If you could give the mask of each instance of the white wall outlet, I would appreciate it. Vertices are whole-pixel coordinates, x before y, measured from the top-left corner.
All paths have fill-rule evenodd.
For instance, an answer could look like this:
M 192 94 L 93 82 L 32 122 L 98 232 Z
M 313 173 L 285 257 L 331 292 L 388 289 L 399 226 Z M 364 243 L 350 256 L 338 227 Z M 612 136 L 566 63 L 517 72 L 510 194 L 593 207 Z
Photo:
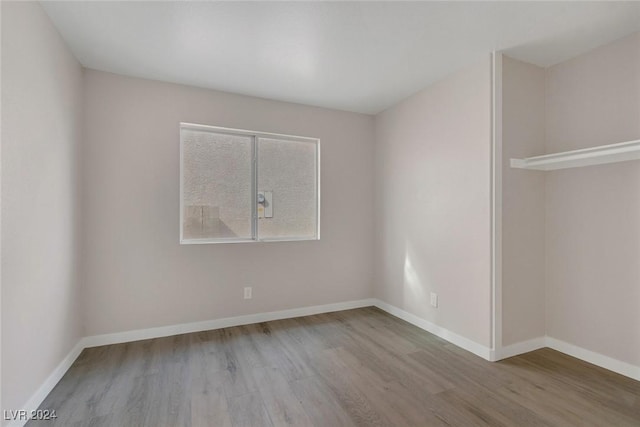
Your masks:
M 430 294 L 430 305 L 437 308 L 438 306 L 438 296 L 436 293 L 432 292 Z
M 244 299 L 252 299 L 252 287 L 244 287 Z

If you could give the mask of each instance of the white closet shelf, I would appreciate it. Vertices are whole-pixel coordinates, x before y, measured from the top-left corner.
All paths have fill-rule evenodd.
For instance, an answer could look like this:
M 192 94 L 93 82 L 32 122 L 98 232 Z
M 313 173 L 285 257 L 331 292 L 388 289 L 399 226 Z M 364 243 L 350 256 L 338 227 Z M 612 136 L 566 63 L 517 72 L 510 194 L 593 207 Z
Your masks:
M 547 171 L 552 170 L 578 167 L 634 160 L 640 160 L 640 140 L 631 141 L 557 153 L 519 159 L 511 159 L 510 164 L 512 168 L 526 169 Z

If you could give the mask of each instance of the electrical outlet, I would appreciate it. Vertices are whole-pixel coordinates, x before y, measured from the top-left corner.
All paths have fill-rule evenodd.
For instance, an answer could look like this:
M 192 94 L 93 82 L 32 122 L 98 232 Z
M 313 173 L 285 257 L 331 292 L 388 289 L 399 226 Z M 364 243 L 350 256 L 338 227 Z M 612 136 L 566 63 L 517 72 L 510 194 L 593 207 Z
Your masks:
M 432 306 L 437 308 L 438 306 L 438 296 L 436 293 L 432 292 L 430 294 L 430 303 Z
M 252 287 L 244 287 L 244 299 L 252 299 Z

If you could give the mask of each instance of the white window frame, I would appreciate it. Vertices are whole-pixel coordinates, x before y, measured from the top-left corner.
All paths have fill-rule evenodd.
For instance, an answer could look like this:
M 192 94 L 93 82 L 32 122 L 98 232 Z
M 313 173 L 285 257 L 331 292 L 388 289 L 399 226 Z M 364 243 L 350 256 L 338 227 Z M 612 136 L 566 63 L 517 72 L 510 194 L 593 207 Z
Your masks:
M 315 138 L 263 132 L 197 124 L 185 122 L 181 122 L 179 127 L 180 135 L 180 164 L 179 168 L 180 180 L 179 203 L 180 207 L 179 220 L 179 241 L 181 245 L 202 244 L 276 242 L 311 241 L 320 241 L 320 138 Z M 192 130 L 207 131 L 222 134 L 245 136 L 252 137 L 252 167 L 251 186 L 252 200 L 251 204 L 252 214 L 251 238 L 218 238 L 184 239 L 183 232 L 184 208 L 183 204 L 184 198 L 184 158 L 183 154 L 184 144 L 182 133 L 183 129 Z M 257 205 L 258 183 L 258 144 L 260 138 L 268 138 L 296 142 L 315 143 L 316 169 L 315 173 L 316 179 L 316 233 L 314 238 L 299 237 L 269 238 L 259 238 Z

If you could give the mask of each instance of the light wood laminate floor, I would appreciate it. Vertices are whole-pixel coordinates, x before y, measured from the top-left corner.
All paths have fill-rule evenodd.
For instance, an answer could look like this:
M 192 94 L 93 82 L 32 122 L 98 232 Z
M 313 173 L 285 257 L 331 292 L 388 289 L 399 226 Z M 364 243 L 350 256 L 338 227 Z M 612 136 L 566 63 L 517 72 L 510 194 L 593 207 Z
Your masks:
M 488 362 L 375 308 L 364 308 L 333 313 L 101 347 L 86 349 L 42 404 L 41 409 L 56 409 L 58 417 L 55 422 L 31 421 L 28 426 L 138 426 L 161 427 L 198 426 L 391 426 L 640 426 L 640 383 L 549 349 L 544 349 L 495 363 Z

